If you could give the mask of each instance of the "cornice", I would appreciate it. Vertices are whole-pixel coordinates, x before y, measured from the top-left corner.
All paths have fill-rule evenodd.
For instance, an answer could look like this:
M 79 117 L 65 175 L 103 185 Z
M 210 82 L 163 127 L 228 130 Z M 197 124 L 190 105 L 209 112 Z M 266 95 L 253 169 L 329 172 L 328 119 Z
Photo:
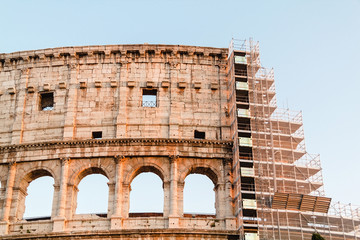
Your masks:
M 176 144 L 192 144 L 215 145 L 228 147 L 232 147 L 233 143 L 232 141 L 211 140 L 189 139 L 175 139 L 153 138 L 120 138 L 122 139 L 116 138 L 118 139 L 94 139 L 82 140 L 62 141 L 58 141 L 38 142 L 34 143 L 14 144 L 10 145 L 0 146 L 0 152 L 16 150 L 31 150 L 32 148 L 45 147 L 60 147 L 65 145 L 71 147 L 84 146 L 88 146 L 90 147 L 96 145 L 100 147 L 106 145 L 119 145 L 135 143 L 143 143 Z
M 213 56 L 223 60 L 227 59 L 228 49 L 226 48 L 205 47 L 181 45 L 141 44 L 134 44 L 130 45 L 101 45 L 87 46 L 63 47 L 14 52 L 10 53 L 0 53 L 0 65 L 4 66 L 5 65 L 9 66 L 14 64 L 31 63 L 35 63 L 43 61 L 65 60 L 72 59 L 80 59 L 85 57 L 96 58 L 125 56 L 126 57 L 133 58 L 159 56 L 182 56 L 186 55 L 188 56 L 209 57 Z

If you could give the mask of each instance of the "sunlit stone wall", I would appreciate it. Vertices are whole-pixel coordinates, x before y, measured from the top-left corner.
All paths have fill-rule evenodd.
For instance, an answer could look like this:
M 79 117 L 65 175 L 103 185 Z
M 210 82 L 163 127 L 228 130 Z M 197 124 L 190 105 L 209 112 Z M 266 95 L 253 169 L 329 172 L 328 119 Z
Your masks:
M 105 239 L 109 238 L 126 239 L 170 238 L 193 239 L 236 239 L 236 224 L 232 200 L 232 145 L 227 101 L 228 97 L 226 75 L 227 49 L 181 46 L 145 45 L 127 45 L 59 48 L 4 54 L 0 54 L 0 208 L 0 235 L 2 239 L 33 239 L 46 236 L 50 238 Z M 135 216 L 129 214 L 130 181 L 143 172 L 153 172 L 162 179 L 164 194 L 164 211 L 159 215 L 139 214 Z M 203 174 L 214 183 L 216 215 L 183 215 L 183 191 L 185 177 L 192 173 Z M 89 174 L 101 174 L 108 178 L 109 193 L 108 210 L 104 215 L 88 214 L 76 214 L 78 183 Z M 23 219 L 28 184 L 41 176 L 51 176 L 54 180 L 54 192 L 51 217 L 31 221 Z

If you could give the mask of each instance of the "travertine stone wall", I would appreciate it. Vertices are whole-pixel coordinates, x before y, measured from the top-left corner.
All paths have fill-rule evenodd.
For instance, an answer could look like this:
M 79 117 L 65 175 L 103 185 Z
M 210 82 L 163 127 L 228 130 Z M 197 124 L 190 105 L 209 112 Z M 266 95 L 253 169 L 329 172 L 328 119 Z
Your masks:
M 39 239 L 69 240 L 76 240 L 80 239 L 84 240 L 105 239 L 128 240 L 138 240 L 142 239 L 163 240 L 171 240 L 175 239 L 186 240 L 192 240 L 196 239 L 202 240 L 206 239 L 213 240 L 234 240 L 239 239 L 237 235 L 232 231 L 214 232 L 210 232 L 206 230 L 183 230 L 179 231 L 178 229 L 170 230 L 155 229 L 151 231 L 147 230 L 114 231 L 110 232 L 103 231 L 99 231 L 95 230 L 86 234 L 66 233 L 39 234 L 32 234 L 31 236 L 27 235 L 26 239 L 32 240 Z M 22 234 L 16 235 L 18 236 L 9 235 L 2 237 L 3 240 L 18 239 L 24 239 Z
M 147 45 L 125 45 L 121 46 L 104 46 L 63 48 L 5 54 L 0 54 L 0 100 L 2 104 L 0 108 L 0 120 L 1 130 L 0 145 L 26 143 L 52 140 L 59 141 L 63 140 L 90 139 L 92 131 L 103 131 L 103 138 L 194 138 L 194 129 L 206 132 L 206 139 L 217 140 L 229 140 L 229 122 L 225 115 L 227 88 L 225 79 L 226 57 L 226 49 L 177 46 Z M 142 107 L 142 91 L 145 87 L 158 90 L 157 108 Z M 55 108 L 50 111 L 40 111 L 40 92 L 54 92 Z
M 39 238 L 94 239 L 116 238 L 121 239 L 226 239 L 237 234 L 232 191 L 232 143 L 230 134 L 227 102 L 228 96 L 226 77 L 226 49 L 181 46 L 145 45 L 125 45 L 59 48 L 4 54 L 0 54 L 0 236 L 5 239 Z M 160 216 L 129 216 L 129 206 L 130 186 L 133 179 L 142 172 L 153 172 L 163 180 L 164 210 Z M 206 175 L 214 183 L 216 216 L 188 216 L 183 213 L 183 189 L 186 176 L 195 173 Z M 109 179 L 109 192 L 108 211 L 105 217 L 94 215 L 79 215 L 75 213 L 77 202 L 77 186 L 84 177 L 94 173 L 103 175 Z M 27 189 L 30 182 L 42 176 L 51 176 L 54 180 L 54 192 L 52 212 L 50 219 L 29 222 L 23 219 Z M 156 107 L 142 107 L 142 93 L 144 89 L 157 91 Z M 41 93 L 54 93 L 54 109 L 45 111 L 40 108 Z M 194 130 L 205 132 L 205 139 L 194 139 Z M 92 139 L 93 131 L 102 131 L 102 139 Z
M 15 145 L 0 147 L 0 179 L 2 186 L 0 199 L 2 203 L 0 229 L 2 234 L 28 233 L 23 230 L 25 226 L 35 233 L 44 232 L 57 232 L 147 228 L 152 229 L 183 228 L 206 229 L 217 231 L 235 231 L 236 227 L 231 191 L 231 163 L 232 143 L 228 141 L 194 140 L 164 139 L 116 139 L 108 140 L 66 141 Z M 150 223 L 148 217 L 133 218 L 129 216 L 129 204 L 130 186 L 133 179 L 142 172 L 152 172 L 158 175 L 163 181 L 164 195 L 164 208 L 163 215 L 159 217 L 152 217 Z M 183 191 L 185 179 L 191 173 L 205 174 L 214 183 L 216 215 L 212 218 L 187 218 L 183 212 Z M 79 215 L 75 214 L 77 202 L 77 187 L 81 180 L 88 175 L 93 173 L 101 174 L 109 179 L 109 196 L 107 218 L 100 218 L 95 215 Z M 23 216 L 25 209 L 25 200 L 29 183 L 42 176 L 51 176 L 54 180 L 54 193 L 52 213 L 50 220 L 30 222 L 23 220 Z M 84 221 L 90 221 L 91 225 L 84 225 Z

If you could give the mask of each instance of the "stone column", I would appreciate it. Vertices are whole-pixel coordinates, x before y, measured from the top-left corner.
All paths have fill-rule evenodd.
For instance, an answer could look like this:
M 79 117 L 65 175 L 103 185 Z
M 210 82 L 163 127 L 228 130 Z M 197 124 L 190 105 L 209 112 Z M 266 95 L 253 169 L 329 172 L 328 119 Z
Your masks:
M 181 218 L 183 215 L 183 204 L 184 206 L 183 199 L 184 184 L 185 186 L 184 182 L 178 182 L 178 207 L 177 205 L 178 209 L 178 214 Z
M 232 204 L 232 198 L 231 193 L 232 185 L 230 177 L 231 167 L 231 159 L 226 159 L 223 161 L 224 169 L 224 175 L 223 173 L 225 185 L 224 191 L 225 197 L 225 217 L 228 218 L 233 218 L 234 216 Z
M 124 184 L 123 182 L 122 187 L 122 195 L 123 193 L 122 201 L 122 205 L 123 207 L 121 216 L 124 218 L 129 218 L 129 201 L 130 197 L 131 185 L 129 184 Z
M 230 218 L 232 217 L 231 192 L 230 194 L 231 188 L 231 184 L 230 179 L 228 174 L 231 166 L 229 165 L 230 161 L 231 160 L 225 159 L 224 159 L 220 167 L 221 167 L 221 179 L 218 179 L 218 182 L 214 189 L 215 190 L 216 198 L 216 217 L 220 219 Z
M 111 229 L 116 229 L 121 228 L 122 218 L 123 200 L 122 202 L 123 194 L 123 185 L 121 179 L 123 175 L 123 162 L 125 161 L 125 157 L 123 156 L 118 156 L 118 155 L 114 157 L 115 165 L 116 163 L 115 170 L 116 171 L 115 178 L 115 187 L 113 203 L 113 209 L 111 217 Z
M 54 187 L 53 198 L 52 209 L 51 214 L 51 218 L 54 219 L 57 215 L 58 204 L 58 200 L 60 196 L 60 185 L 55 183 L 53 186 Z
M 179 223 L 178 206 L 178 199 L 177 178 L 177 173 L 178 171 L 177 166 L 178 156 L 170 156 L 170 199 L 169 197 L 170 202 L 169 207 L 170 205 L 169 214 L 169 228 L 174 228 L 178 227 Z
M 60 160 L 62 165 L 61 170 L 61 175 L 59 192 L 57 202 L 57 212 L 55 217 L 53 221 L 53 231 L 55 232 L 64 231 L 66 218 L 65 215 L 67 191 L 68 171 L 70 158 L 63 158 L 61 159 Z
M 5 198 L 6 189 L 7 179 L 6 180 L 0 181 L 1 188 L 0 189 L 0 198 L 4 200 Z M 0 205 L 0 221 L 2 220 L 3 212 L 3 201 Z M 5 167 L 3 166 L 4 167 L 0 167 L 0 171 L 5 171 Z
M 111 218 L 111 215 L 112 217 L 114 213 L 115 197 L 115 190 L 116 186 L 115 179 L 113 179 L 112 182 L 108 182 L 107 184 L 108 188 L 108 195 L 107 210 L 106 212 L 107 218 Z
M 66 82 L 68 86 L 66 89 L 66 95 L 65 110 L 63 134 L 63 141 L 72 140 L 76 138 L 76 129 L 78 105 L 78 94 L 79 89 L 71 87 L 72 84 L 78 84 L 78 80 L 80 68 L 80 64 L 76 62 L 74 56 L 69 57 L 69 62 L 67 70 Z
M 77 198 L 79 190 L 78 187 L 73 184 L 68 183 L 67 186 L 67 195 L 66 199 L 67 205 L 65 209 L 65 219 L 69 220 L 73 218 L 76 213 L 77 205 Z
M 223 182 L 221 182 L 217 184 L 214 189 L 215 193 L 215 202 L 216 214 L 216 218 L 223 219 L 225 218 L 226 200 L 225 191 L 225 183 Z
M 13 187 L 12 199 L 14 200 L 12 204 L 11 210 L 9 215 L 11 216 L 10 219 L 10 220 L 14 219 L 15 221 L 22 220 L 25 210 L 25 204 L 27 193 L 27 188 L 15 187 Z
M 232 185 L 230 177 L 231 167 L 232 159 L 224 159 L 223 162 L 223 173 L 225 185 L 224 186 L 224 198 L 225 210 L 224 214 L 226 227 L 227 229 L 231 229 L 235 227 L 236 226 L 236 222 L 234 220 L 234 211 L 232 203 L 232 197 L 231 193 Z
M 163 216 L 165 217 L 169 217 L 170 205 L 170 181 L 166 181 L 168 182 L 163 182 L 164 201 L 163 212 Z
M 9 217 L 11 208 L 13 191 L 15 179 L 16 171 L 16 165 L 15 161 L 9 163 L 8 172 L 8 176 L 7 180 L 6 189 L 3 207 L 3 213 L 1 217 L 0 228 L 0 236 L 6 234 L 8 234 L 9 228 Z

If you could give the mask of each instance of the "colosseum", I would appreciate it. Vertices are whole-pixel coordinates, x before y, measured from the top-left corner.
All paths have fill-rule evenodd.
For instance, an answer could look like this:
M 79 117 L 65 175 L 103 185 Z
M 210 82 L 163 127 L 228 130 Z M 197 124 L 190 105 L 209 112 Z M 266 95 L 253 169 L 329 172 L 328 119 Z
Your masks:
M 360 210 L 347 205 L 333 203 L 324 193 L 319 155 L 309 154 L 305 148 L 301 113 L 277 108 L 273 72 L 261 67 L 258 44 L 252 41 L 233 40 L 228 48 L 201 47 L 174 45 L 120 45 L 68 47 L 0 54 L 0 239 L 7 239 L 184 239 L 236 239 L 247 240 L 270 239 L 310 239 L 313 233 L 319 233 L 327 239 L 360 239 Z M 159 176 L 163 182 L 164 202 L 163 212 L 155 214 L 129 214 L 130 186 L 134 178 L 143 172 L 151 172 Z M 184 179 L 191 174 L 203 174 L 214 183 L 216 213 L 212 215 L 186 214 L 183 210 Z M 101 215 L 76 213 L 78 186 L 82 179 L 90 174 L 101 174 L 108 179 L 109 192 L 108 211 Z M 48 175 L 54 179 L 54 191 L 51 217 L 33 220 L 24 218 L 27 189 L 32 180 Z

